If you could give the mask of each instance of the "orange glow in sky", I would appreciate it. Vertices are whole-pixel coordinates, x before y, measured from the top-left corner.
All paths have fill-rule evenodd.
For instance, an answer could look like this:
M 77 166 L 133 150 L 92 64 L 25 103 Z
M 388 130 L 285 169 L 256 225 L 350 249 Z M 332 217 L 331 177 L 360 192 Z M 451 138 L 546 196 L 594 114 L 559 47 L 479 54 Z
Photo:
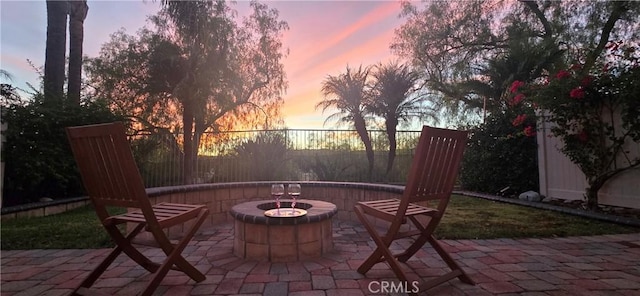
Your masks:
M 333 128 L 334 124 L 323 125 L 325 118 L 336 111 L 328 110 L 325 114 L 314 108 L 322 99 L 321 89 L 322 81 L 329 75 L 337 75 L 345 71 L 346 67 L 368 66 L 397 59 L 390 51 L 389 47 L 394 35 L 394 29 L 399 28 L 404 21 L 398 17 L 402 8 L 399 1 L 260 1 L 279 11 L 281 20 L 287 21 L 290 29 L 283 34 L 283 45 L 290 50 L 284 62 L 289 87 L 284 95 L 283 117 L 287 128 Z M 38 73 L 28 64 L 28 59 L 37 67 L 44 65 L 46 30 L 46 1 L 0 1 L 1 24 L 0 41 L 1 68 L 14 76 L 13 84 L 28 90 L 26 84 L 39 85 Z M 88 1 L 89 11 L 85 21 L 84 54 L 96 58 L 102 45 L 110 39 L 109 35 L 124 27 L 128 34 L 135 34 L 145 23 L 147 16 L 156 14 L 160 6 L 159 1 Z M 230 5 L 241 14 L 249 8 L 249 1 L 238 1 L 236 5 Z

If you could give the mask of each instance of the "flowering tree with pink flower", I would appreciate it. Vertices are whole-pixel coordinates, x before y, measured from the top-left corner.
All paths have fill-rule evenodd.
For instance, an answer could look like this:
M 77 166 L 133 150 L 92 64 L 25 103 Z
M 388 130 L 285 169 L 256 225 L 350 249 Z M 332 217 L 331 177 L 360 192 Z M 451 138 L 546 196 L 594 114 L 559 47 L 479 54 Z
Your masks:
M 622 172 L 640 166 L 640 156 L 632 155 L 630 147 L 640 145 L 640 54 L 635 46 L 626 45 L 621 42 L 610 42 L 601 56 L 595 61 L 586 64 L 587 59 L 578 60 L 573 66 L 546 75 L 529 84 L 519 81 L 514 81 L 509 90 L 512 94 L 511 105 L 530 104 L 552 125 L 551 133 L 563 141 L 561 151 L 578 166 L 587 178 L 588 187 L 585 195 L 587 208 L 594 210 L 598 207 L 598 192 L 608 180 Z M 526 120 L 525 115 L 520 115 L 514 119 L 513 126 L 522 126 L 522 132 L 527 135 L 535 135 L 535 126 L 523 124 Z

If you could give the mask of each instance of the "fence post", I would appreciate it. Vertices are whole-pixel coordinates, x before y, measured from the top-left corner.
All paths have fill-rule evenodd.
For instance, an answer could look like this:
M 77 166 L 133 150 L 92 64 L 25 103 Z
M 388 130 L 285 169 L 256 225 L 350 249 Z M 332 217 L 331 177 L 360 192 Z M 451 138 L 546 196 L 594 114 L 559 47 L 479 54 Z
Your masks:
M 550 149 L 547 139 L 549 134 L 549 123 L 547 120 L 548 112 L 535 111 L 538 118 L 538 126 L 540 127 L 537 133 L 538 153 L 539 193 L 547 198 L 549 196 L 548 171 L 548 167 L 547 163 L 548 159 L 548 149 Z
M 0 209 L 2 208 L 3 200 L 3 191 L 4 169 L 4 159 L 0 159 Z M 4 143 L 6 140 L 4 133 L 8 128 L 8 123 L 1 123 L 0 126 L 0 153 L 1 155 L 4 145 Z

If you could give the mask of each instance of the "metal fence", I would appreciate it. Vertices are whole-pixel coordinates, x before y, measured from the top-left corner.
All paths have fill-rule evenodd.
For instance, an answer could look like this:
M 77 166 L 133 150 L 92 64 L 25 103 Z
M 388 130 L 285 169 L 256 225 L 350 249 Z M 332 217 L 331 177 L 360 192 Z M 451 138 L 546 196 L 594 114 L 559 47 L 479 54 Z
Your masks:
M 345 130 L 310 130 L 287 129 L 281 130 L 241 131 L 210 133 L 203 134 L 198 149 L 198 155 L 191 183 L 206 183 L 252 181 L 293 180 L 346 181 L 392 183 L 404 183 L 420 131 L 398 131 L 397 136 L 397 153 L 391 170 L 387 173 L 387 165 L 389 146 L 385 131 L 369 131 L 374 151 L 374 168 L 370 173 L 364 146 L 355 131 Z M 168 186 L 183 184 L 182 171 L 182 135 L 137 135 L 132 141 L 133 151 L 147 187 Z

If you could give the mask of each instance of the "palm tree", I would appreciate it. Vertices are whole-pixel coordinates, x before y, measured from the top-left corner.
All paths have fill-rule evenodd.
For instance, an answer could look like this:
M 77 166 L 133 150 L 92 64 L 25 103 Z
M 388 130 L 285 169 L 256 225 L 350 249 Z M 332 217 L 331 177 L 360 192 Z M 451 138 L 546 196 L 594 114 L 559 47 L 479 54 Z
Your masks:
M 70 37 L 69 46 L 69 60 L 67 96 L 69 102 L 79 105 L 80 100 L 82 64 L 83 44 L 83 24 L 88 12 L 88 6 L 86 0 L 78 0 L 74 1 L 69 1 L 69 33 Z
M 68 7 L 68 1 L 50 0 L 46 0 L 47 14 L 47 24 L 46 51 L 44 75 L 44 92 L 46 100 L 62 100 L 64 93 L 65 65 L 66 61 L 65 57 L 66 49 L 66 34 Z
M 368 133 L 365 120 L 365 115 L 366 103 L 368 99 L 368 93 L 367 89 L 368 85 L 369 67 L 363 69 L 361 65 L 355 72 L 347 65 L 346 72 L 337 76 L 333 76 L 329 75 L 322 83 L 322 91 L 324 99 L 316 105 L 316 108 L 322 107 L 323 112 L 330 107 L 335 107 L 340 111 L 329 116 L 325 122 L 337 118 L 339 122 L 353 124 L 365 147 L 368 162 L 369 178 L 370 180 L 372 175 L 374 162 L 374 155 L 371 140 Z
M 389 142 L 389 148 L 386 171 L 387 175 L 391 170 L 395 159 L 397 146 L 396 134 L 398 124 L 402 121 L 406 122 L 415 117 L 423 119 L 430 118 L 436 120 L 434 111 L 429 109 L 422 104 L 425 100 L 424 96 L 416 95 L 415 88 L 417 84 L 419 77 L 416 73 L 411 71 L 408 66 L 399 64 L 395 62 L 391 62 L 386 65 L 382 64 L 376 65 L 376 71 L 372 74 L 376 81 L 372 91 L 372 98 L 367 107 L 370 112 L 385 119 L 385 129 Z

